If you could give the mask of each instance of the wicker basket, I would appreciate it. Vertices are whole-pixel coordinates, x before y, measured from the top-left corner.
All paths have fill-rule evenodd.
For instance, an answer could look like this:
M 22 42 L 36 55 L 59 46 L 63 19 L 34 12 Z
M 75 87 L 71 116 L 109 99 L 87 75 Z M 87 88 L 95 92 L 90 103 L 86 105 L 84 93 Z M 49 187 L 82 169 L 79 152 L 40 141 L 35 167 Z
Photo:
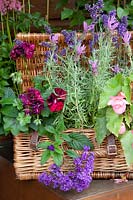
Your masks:
M 126 163 L 122 148 L 118 140 L 116 139 L 117 150 L 117 155 L 113 157 L 109 157 L 107 154 L 107 140 L 106 138 L 100 147 L 95 141 L 95 134 L 94 130 L 83 129 L 83 130 L 72 129 L 67 131 L 67 133 L 72 132 L 82 132 L 89 137 L 92 141 L 94 145 L 95 160 L 93 178 L 100 179 L 106 179 L 120 177 L 126 173 L 128 173 L 128 178 L 133 180 L 133 167 L 128 167 Z M 52 163 L 52 160 L 48 161 L 47 163 L 42 166 L 40 162 L 42 150 L 36 151 L 31 150 L 30 145 L 30 135 L 22 134 L 17 135 L 19 136 L 14 137 L 14 165 L 17 177 L 21 180 L 36 179 L 40 173 L 44 171 L 44 170 L 48 170 L 49 165 Z M 19 58 L 16 63 L 17 69 L 22 72 L 22 76 L 23 80 L 22 90 L 25 91 L 28 87 L 32 86 L 32 78 L 42 71 L 44 64 L 44 54 L 45 48 L 39 45 L 40 42 L 48 40 L 48 35 L 44 34 L 18 34 L 17 39 L 35 44 L 36 50 L 33 58 L 28 60 L 27 61 L 27 66 L 25 70 L 25 63 L 23 58 Z M 62 167 L 63 171 L 71 170 L 73 166 L 72 161 L 68 156 L 64 156 L 64 163 Z M 59 43 L 61 47 L 64 46 L 64 42 L 62 34 L 60 35 Z M 88 34 L 86 38 L 85 42 L 86 44 L 90 40 L 91 36 Z M 131 43 L 131 47 L 133 50 L 133 33 L 132 31 Z M 40 141 L 48 139 L 45 137 L 41 137 Z M 27 72 L 27 69 L 30 71 L 30 77 Z M 89 56 L 89 49 L 87 49 L 87 53 Z
M 94 150 L 95 160 L 94 167 L 93 178 L 98 179 L 104 179 L 115 178 L 120 177 L 126 173 L 128 173 L 128 177 L 129 179 L 133 179 L 133 167 L 129 168 L 126 163 L 122 148 L 118 140 L 115 141 L 118 150 L 116 156 L 112 158 L 107 155 L 107 140 L 106 138 L 102 144 L 99 147 L 95 141 L 95 134 L 93 129 L 70 129 L 65 132 L 67 133 L 76 132 L 81 132 L 85 135 L 90 138 L 90 139 L 94 145 Z M 41 158 L 42 150 L 34 151 L 30 148 L 30 135 L 19 134 L 19 135 L 14 138 L 14 165 L 17 177 L 21 180 L 36 179 L 37 179 L 38 175 L 45 170 L 48 171 L 49 166 L 52 164 L 52 160 L 49 160 L 46 164 L 42 165 L 40 163 Z M 73 162 L 71 158 L 66 155 L 64 157 L 64 161 L 62 166 L 62 170 L 65 171 L 72 170 L 73 168 Z M 45 137 L 41 137 L 39 142 L 49 140 Z

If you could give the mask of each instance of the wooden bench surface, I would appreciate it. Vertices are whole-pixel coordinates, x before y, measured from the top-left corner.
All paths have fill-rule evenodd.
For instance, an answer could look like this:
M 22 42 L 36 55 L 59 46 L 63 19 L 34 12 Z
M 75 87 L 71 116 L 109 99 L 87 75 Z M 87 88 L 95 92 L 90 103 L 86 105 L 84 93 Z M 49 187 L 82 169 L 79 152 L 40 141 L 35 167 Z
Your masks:
M 17 180 L 15 174 L 13 166 L 13 164 L 2 157 L 0 157 L 0 200 L 133 200 L 133 181 L 128 181 L 128 183 L 124 183 L 118 184 L 114 183 L 113 180 L 94 180 L 91 184 L 90 188 L 89 188 L 81 193 L 73 192 L 74 191 L 65 193 L 58 191 L 53 190 L 44 186 L 36 181 L 37 180 L 23 181 Z

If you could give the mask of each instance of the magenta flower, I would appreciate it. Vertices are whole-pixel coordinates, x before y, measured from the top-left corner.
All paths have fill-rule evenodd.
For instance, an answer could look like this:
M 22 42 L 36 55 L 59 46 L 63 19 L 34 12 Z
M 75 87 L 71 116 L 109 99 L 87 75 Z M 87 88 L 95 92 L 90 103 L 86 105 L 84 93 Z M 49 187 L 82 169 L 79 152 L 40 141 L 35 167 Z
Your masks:
M 110 97 L 110 99 L 108 103 L 108 105 L 111 105 L 115 113 L 120 114 L 124 113 L 126 109 L 126 104 L 130 104 L 125 100 L 125 94 L 122 92 L 121 92 L 116 96 L 114 96 Z
M 35 45 L 33 44 L 31 44 L 27 42 L 23 42 L 22 45 L 23 50 L 24 48 L 24 54 L 27 59 L 28 59 L 32 58 L 34 53 L 35 47 Z
M 125 44 L 129 44 L 131 37 L 131 32 L 130 34 L 127 30 L 125 33 L 124 32 L 122 38 Z
M 16 60 L 17 58 L 22 56 L 28 59 L 32 58 L 34 53 L 35 47 L 35 45 L 33 44 L 27 43 L 29 42 L 21 41 L 16 41 L 16 44 L 12 49 L 10 53 L 10 57 L 12 60 Z
M 55 88 L 54 91 L 54 93 L 50 93 L 52 94 L 48 97 L 47 102 L 49 108 L 51 112 L 58 112 L 62 110 L 64 106 L 64 102 L 66 98 L 66 93 L 67 95 L 66 91 L 60 88 Z
M 18 97 L 21 99 L 23 106 L 25 114 L 30 114 L 30 115 L 34 114 L 37 115 L 41 113 L 44 108 L 44 100 L 41 95 L 40 91 L 34 88 L 29 88 L 27 92 L 23 94 L 22 94 Z

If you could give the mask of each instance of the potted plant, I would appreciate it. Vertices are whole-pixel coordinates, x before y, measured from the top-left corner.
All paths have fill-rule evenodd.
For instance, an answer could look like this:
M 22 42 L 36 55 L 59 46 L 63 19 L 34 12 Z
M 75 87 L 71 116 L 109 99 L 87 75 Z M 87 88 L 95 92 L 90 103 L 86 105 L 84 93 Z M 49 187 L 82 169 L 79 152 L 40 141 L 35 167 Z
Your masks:
M 13 107 L 9 106 L 15 112 L 10 112 L 12 116 L 6 116 L 4 119 L 4 130 L 11 131 L 14 136 L 21 132 L 20 138 L 25 133 L 33 132 L 31 146 L 35 143 L 34 149 L 44 149 L 40 162 L 46 166 L 51 164 L 51 157 L 55 164 L 50 167 L 50 172 L 46 172 L 39 176 L 39 180 L 46 185 L 51 185 L 56 188 L 66 191 L 73 189 L 80 191 L 88 187 L 92 179 L 91 175 L 93 171 L 94 157 L 93 153 L 88 153 L 89 149 L 93 148 L 92 143 L 84 132 L 84 128 L 95 130 L 98 143 L 102 143 L 105 137 L 111 133 L 117 137 L 121 141 L 128 166 L 133 163 L 132 156 L 133 149 L 132 148 L 133 139 L 132 128 L 132 117 L 131 86 L 133 79 L 132 72 L 133 68 L 132 55 L 132 51 L 129 44 L 131 36 L 127 29 L 127 19 L 125 16 L 119 21 L 116 15 L 116 11 L 112 11 L 107 14 L 102 13 L 103 4 L 100 0 L 92 6 L 86 4 L 86 10 L 88 10 L 92 19 L 91 24 L 83 23 L 83 34 L 77 34 L 76 31 L 67 31 L 63 30 L 60 35 L 59 33 L 53 34 L 49 32 L 48 41 L 42 41 L 37 45 L 45 49 L 44 56 L 44 68 L 34 80 L 34 87 L 28 88 L 19 95 L 17 99 L 13 97 Z M 23 56 L 24 68 L 29 76 L 31 67 L 27 65 L 27 58 L 31 59 L 34 54 L 35 46 L 24 41 L 20 41 L 16 40 L 16 44 L 10 54 L 11 58 L 16 59 Z M 68 156 L 75 159 L 73 167 L 75 166 L 75 171 L 64 174 L 59 167 L 63 164 L 65 157 L 69 165 Z M 44 141 L 40 141 L 37 145 L 38 137 L 37 132 L 40 136 L 44 136 Z M 94 32 L 97 25 L 99 28 L 99 32 Z M 126 146 L 130 139 L 128 146 L 130 150 L 128 153 Z M 30 140 L 30 137 L 26 135 L 26 141 Z M 87 34 L 89 30 L 91 33 L 91 38 Z M 5 104 L 2 109 L 6 109 L 7 105 Z M 85 178 L 84 174 L 88 174 L 87 179 Z M 23 138 L 22 145 L 26 143 Z M 30 147 L 27 145 L 26 150 Z M 83 150 L 82 154 L 79 150 Z M 89 37 L 89 40 L 85 39 Z

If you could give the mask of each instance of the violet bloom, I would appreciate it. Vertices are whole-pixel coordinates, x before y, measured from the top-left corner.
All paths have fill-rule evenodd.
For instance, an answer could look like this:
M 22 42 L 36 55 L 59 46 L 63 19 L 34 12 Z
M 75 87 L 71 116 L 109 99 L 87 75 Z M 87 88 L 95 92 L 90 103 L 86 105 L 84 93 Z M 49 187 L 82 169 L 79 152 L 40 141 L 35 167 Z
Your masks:
M 88 25 L 87 22 L 84 21 L 83 23 L 83 27 L 84 33 L 87 33 L 89 31 L 93 31 L 95 26 L 96 25 L 92 24 Z
M 108 28 L 108 29 L 112 31 L 116 29 L 117 29 L 117 28 L 119 24 L 119 23 L 116 17 L 116 11 L 114 10 L 115 11 L 111 11 L 110 10 L 109 15 L 104 14 L 102 15 L 102 19 L 104 26 Z
M 85 49 L 86 49 L 85 45 L 83 45 L 79 44 L 77 47 L 76 51 L 78 56 L 82 56 L 80 55 L 85 54 Z
M 51 34 L 52 32 L 51 27 L 49 25 L 45 25 L 44 27 L 45 31 L 47 34 Z
M 98 61 L 96 59 L 95 61 L 89 60 L 89 64 L 91 65 L 92 71 L 94 75 L 97 75 L 98 71 L 97 72 L 98 65 Z
M 127 28 L 128 24 L 127 20 L 127 16 L 124 16 L 122 17 L 117 29 L 120 36 L 123 36 L 124 33 L 127 32 Z
M 108 29 L 112 31 L 113 31 L 118 27 L 119 23 L 116 18 L 115 16 L 109 16 L 108 21 Z
M 114 66 L 111 68 L 111 69 L 114 74 L 117 74 L 121 72 L 121 70 L 118 64 Z
M 75 31 L 71 31 L 69 32 L 65 30 L 63 30 L 60 32 L 64 35 L 64 39 L 67 45 L 70 46 L 74 46 L 75 42 L 75 38 L 76 32 Z
M 21 2 L 18 0 L 0 0 L 0 13 L 1 11 L 2 15 L 6 15 L 7 13 L 8 12 L 13 10 L 16 11 L 21 11 L 22 7 Z
M 123 35 L 122 38 L 125 44 L 129 45 L 129 44 L 131 37 L 131 32 L 130 34 L 127 30 Z
M 103 12 L 102 10 L 104 6 L 103 4 L 103 0 L 98 0 L 98 1 L 95 5 L 94 3 L 91 7 L 89 4 L 85 4 L 85 8 L 89 13 L 93 21 L 93 22 L 97 22 L 99 18 Z
M 55 149 L 54 145 L 50 145 L 46 148 L 49 150 L 52 151 L 56 150 Z
M 57 33 L 58 34 L 54 34 L 50 35 L 50 41 L 53 43 L 57 44 L 58 42 L 59 34 Z

